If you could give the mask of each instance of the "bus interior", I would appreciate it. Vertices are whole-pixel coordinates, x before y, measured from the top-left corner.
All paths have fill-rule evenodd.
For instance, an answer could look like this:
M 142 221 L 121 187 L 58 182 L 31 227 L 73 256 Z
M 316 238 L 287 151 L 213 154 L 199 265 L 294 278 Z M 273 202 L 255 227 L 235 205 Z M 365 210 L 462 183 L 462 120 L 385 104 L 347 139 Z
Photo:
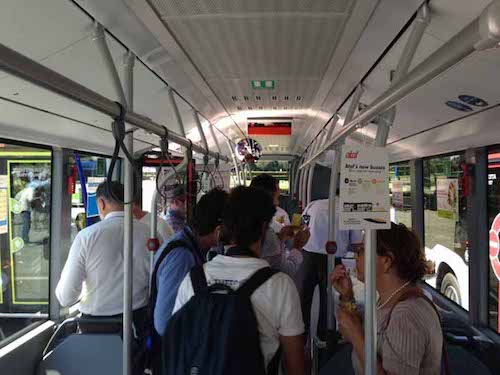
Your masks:
M 76 233 L 99 220 L 94 191 L 114 167 L 113 178 L 124 182 L 126 198 L 130 198 L 139 166 L 143 209 L 163 216 L 167 203 L 160 190 L 173 181 L 187 186 L 190 212 L 199 198 L 214 186 L 228 190 L 240 185 L 248 186 L 253 177 L 266 172 L 279 180 L 280 204 L 292 218 L 315 199 L 335 199 L 341 146 L 382 147 L 389 157 L 390 220 L 414 229 L 435 269 L 420 285 L 441 309 L 453 374 L 500 374 L 500 239 L 500 77 L 500 0 L 105 0 L 2 0 L 0 20 L 0 373 L 22 375 L 130 373 L 130 337 L 108 342 L 79 358 L 74 351 L 93 346 L 83 342 L 68 351 L 63 344 L 77 319 L 78 307 L 61 308 L 54 292 Z M 337 374 L 327 364 L 336 351 L 317 337 L 311 337 L 312 374 Z M 89 372 L 42 369 L 44 360 L 59 347 L 71 360 L 87 361 Z M 114 358 L 109 368 L 94 369 L 88 360 L 103 353 Z M 119 118 L 127 124 L 122 142 L 132 155 L 116 151 Z M 369 212 L 375 209 L 370 201 L 347 204 L 345 210 Z M 366 305 L 376 301 L 373 278 L 361 293 Z M 365 333 L 375 335 L 374 310 L 366 309 Z M 377 351 L 373 343 L 367 356 L 366 374 L 377 374 L 370 361 Z M 455 208 L 446 211 L 442 198 Z M 329 303 L 334 300 L 333 289 L 329 287 Z M 34 196 L 26 207 L 26 194 Z

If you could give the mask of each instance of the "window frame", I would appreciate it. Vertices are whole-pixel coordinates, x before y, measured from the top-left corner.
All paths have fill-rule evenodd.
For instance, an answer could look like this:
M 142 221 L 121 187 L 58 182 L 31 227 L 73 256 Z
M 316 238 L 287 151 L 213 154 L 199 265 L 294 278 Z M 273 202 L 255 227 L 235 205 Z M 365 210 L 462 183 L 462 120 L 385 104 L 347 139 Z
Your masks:
M 49 240 L 48 244 L 49 248 L 48 280 L 49 288 L 46 306 L 47 304 L 48 309 L 47 313 L 40 314 L 40 319 L 28 325 L 20 330 L 0 341 L 0 349 L 5 347 L 39 326 L 50 319 L 51 293 L 51 275 L 52 246 L 53 244 L 52 239 L 53 217 L 53 197 L 54 199 L 53 181 L 52 177 L 54 174 L 54 154 L 55 148 L 51 146 L 18 140 L 5 138 L 0 138 L 0 143 L 8 145 L 38 149 L 41 151 L 45 150 L 50 152 L 51 188 L 51 203 L 49 209 L 50 214 L 49 227 Z M 12 276 L 12 269 L 9 273 L 10 278 L 9 282 L 13 283 Z M 8 219 L 10 223 L 10 210 L 8 210 Z M 1 253 L 0 255 L 0 266 L 1 264 Z

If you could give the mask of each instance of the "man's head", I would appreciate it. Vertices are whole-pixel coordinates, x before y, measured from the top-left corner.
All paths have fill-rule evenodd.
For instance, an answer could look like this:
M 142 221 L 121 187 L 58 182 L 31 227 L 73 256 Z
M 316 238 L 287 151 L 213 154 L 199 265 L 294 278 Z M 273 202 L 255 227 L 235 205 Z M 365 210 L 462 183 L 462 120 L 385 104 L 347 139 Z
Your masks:
M 195 207 L 192 219 L 190 223 L 193 230 L 195 231 L 199 238 L 201 247 L 207 249 L 216 245 L 222 225 L 222 219 L 225 205 L 228 195 L 228 193 L 221 189 L 215 188 L 204 195 L 199 201 Z
M 252 179 L 250 187 L 260 189 L 266 192 L 272 196 L 273 202 L 275 206 L 279 206 L 279 201 L 280 193 L 279 184 L 278 180 L 274 177 L 268 174 L 261 174 Z
M 270 194 L 263 190 L 251 187 L 238 187 L 233 189 L 227 200 L 223 218 L 223 228 L 224 236 L 229 243 L 254 249 L 257 248 L 260 254 L 260 245 L 270 222 L 275 214 L 276 209 Z
M 169 199 L 169 208 L 173 211 L 177 213 L 181 216 L 185 216 L 187 208 L 186 207 L 186 191 L 184 185 L 177 184 L 167 188 L 166 194 Z
M 119 211 L 123 211 L 124 207 L 123 205 L 124 199 L 124 188 L 122 184 L 116 181 L 112 181 L 108 186 L 108 182 L 104 182 L 99 185 L 96 192 L 97 204 L 101 220 L 105 220 L 104 219 L 108 213 Z

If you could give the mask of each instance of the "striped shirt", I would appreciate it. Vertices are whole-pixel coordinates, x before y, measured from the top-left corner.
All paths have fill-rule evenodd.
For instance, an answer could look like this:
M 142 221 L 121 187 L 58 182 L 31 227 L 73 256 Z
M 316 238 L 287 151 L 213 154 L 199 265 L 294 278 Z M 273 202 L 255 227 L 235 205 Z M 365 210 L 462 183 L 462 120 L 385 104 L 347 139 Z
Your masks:
M 385 308 L 377 311 L 377 326 L 378 330 L 377 341 L 378 354 L 382 361 L 382 366 L 386 372 L 401 375 L 440 375 L 443 339 L 440 321 L 435 311 L 429 303 L 421 298 L 413 298 L 398 303 L 392 313 L 389 324 L 385 330 L 390 311 L 390 307 Z M 353 366 L 356 375 L 362 375 L 361 364 L 353 351 Z

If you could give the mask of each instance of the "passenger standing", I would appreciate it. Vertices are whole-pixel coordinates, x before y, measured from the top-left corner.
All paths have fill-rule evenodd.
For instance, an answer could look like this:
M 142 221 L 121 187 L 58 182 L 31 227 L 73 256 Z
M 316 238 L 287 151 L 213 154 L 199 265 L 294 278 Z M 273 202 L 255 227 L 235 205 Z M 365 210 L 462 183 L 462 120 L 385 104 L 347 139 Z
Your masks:
M 175 233 L 182 231 L 186 225 L 186 215 L 187 211 L 186 204 L 187 197 L 185 187 L 179 184 L 177 184 L 168 188 L 166 193 L 169 200 L 168 204 L 169 206 L 165 215 L 165 219 Z
M 62 306 L 67 307 L 80 302 L 80 310 L 84 317 L 92 318 L 111 317 L 121 318 L 123 311 L 123 287 L 124 275 L 123 271 L 124 223 L 124 208 L 123 204 L 124 194 L 123 185 L 117 182 L 108 183 L 103 181 L 97 189 L 96 195 L 99 214 L 101 221 L 80 231 L 76 236 L 71 248 L 59 282 L 55 291 L 57 298 Z M 139 331 L 143 328 L 148 315 L 146 309 L 149 299 L 149 253 L 146 246 L 147 238 L 147 227 L 142 223 L 135 221 L 133 227 L 133 298 L 132 302 L 134 313 L 133 317 L 135 328 Z M 84 294 L 82 295 L 83 284 L 85 284 Z
M 320 304 L 318 326 L 318 331 L 323 337 L 326 329 L 326 315 L 327 293 L 328 271 L 328 256 L 326 252 L 325 246 L 329 239 L 329 200 L 327 199 L 312 201 L 306 208 L 303 213 L 303 223 L 309 226 L 311 234 L 309 241 L 304 246 L 304 259 L 301 285 L 302 301 L 302 311 L 306 327 L 306 331 L 309 331 L 312 302 L 315 288 L 319 286 L 319 296 Z M 361 231 L 354 230 L 344 231 L 338 229 L 339 225 L 338 209 L 335 216 L 336 239 L 337 249 L 335 254 L 336 264 L 341 263 L 341 258 L 345 256 L 349 251 L 353 251 L 356 245 L 362 244 L 363 240 L 363 235 Z
M 234 290 L 238 289 L 243 283 L 259 270 L 269 266 L 265 260 L 261 259 L 261 244 L 270 222 L 275 212 L 275 208 L 272 200 L 269 195 L 259 189 L 243 187 L 237 187 L 231 193 L 224 211 L 223 228 L 224 236 L 229 245 L 226 255 L 218 255 L 211 261 L 203 266 L 208 286 L 216 283 L 226 285 Z M 280 347 L 288 375 L 304 375 L 304 341 L 303 336 L 304 328 L 300 308 L 300 300 L 296 287 L 288 275 L 278 272 L 257 288 L 251 296 L 251 301 L 255 311 L 258 327 L 261 348 L 266 369 Z M 175 305 L 174 312 L 178 311 L 195 295 L 189 274 L 181 284 Z
M 28 184 L 19 194 L 19 200 L 21 208 L 22 226 L 22 238 L 25 243 L 29 243 L 29 234 L 31 229 L 32 211 L 32 203 L 35 198 L 35 187 Z
M 310 234 L 308 229 L 304 230 L 290 226 L 283 226 L 272 219 L 267 228 L 261 253 L 261 258 L 266 260 L 272 268 L 286 273 L 291 276 L 295 275 L 303 261 L 302 249 L 309 239 Z M 253 179 L 250 186 L 264 191 L 272 197 L 275 208 L 279 206 L 279 199 L 280 193 L 278 181 L 273 176 L 266 174 L 261 174 Z M 293 240 L 292 250 L 287 251 L 285 247 L 285 241 Z
M 142 211 L 141 202 L 142 197 L 140 195 L 135 198 L 133 205 L 133 210 L 134 218 L 148 227 L 148 237 L 150 236 L 151 220 L 151 213 L 143 210 Z M 173 230 L 166 220 L 160 217 L 157 217 L 157 233 L 160 245 L 167 240 L 174 234 Z
M 224 206 L 228 194 L 220 189 L 213 189 L 203 196 L 195 207 L 192 223 L 170 238 L 157 252 L 155 256 L 155 268 L 158 267 L 156 279 L 151 281 L 156 283 L 157 291 L 156 303 L 154 309 L 154 325 L 158 334 L 163 335 L 171 315 L 179 285 L 193 267 L 204 263 L 206 254 L 210 248 L 217 245 L 221 225 Z M 166 256 L 161 254 L 173 243 L 181 243 L 170 250 Z M 161 258 L 160 266 L 156 265 Z
M 380 296 L 377 305 L 377 374 L 440 375 L 443 349 L 443 337 L 439 314 L 436 308 L 416 284 L 426 273 L 428 268 L 424 252 L 416 235 L 402 224 L 391 223 L 391 229 L 377 231 L 376 280 L 376 287 Z M 364 346 L 365 337 L 361 318 L 357 312 L 351 309 L 355 306 L 351 279 L 343 265 L 338 265 L 331 276 L 332 284 L 340 294 L 341 306 L 339 313 L 339 328 L 344 338 L 353 345 L 353 367 L 357 375 L 364 374 L 365 355 Z M 364 282 L 364 249 L 360 246 L 356 251 L 357 278 Z

